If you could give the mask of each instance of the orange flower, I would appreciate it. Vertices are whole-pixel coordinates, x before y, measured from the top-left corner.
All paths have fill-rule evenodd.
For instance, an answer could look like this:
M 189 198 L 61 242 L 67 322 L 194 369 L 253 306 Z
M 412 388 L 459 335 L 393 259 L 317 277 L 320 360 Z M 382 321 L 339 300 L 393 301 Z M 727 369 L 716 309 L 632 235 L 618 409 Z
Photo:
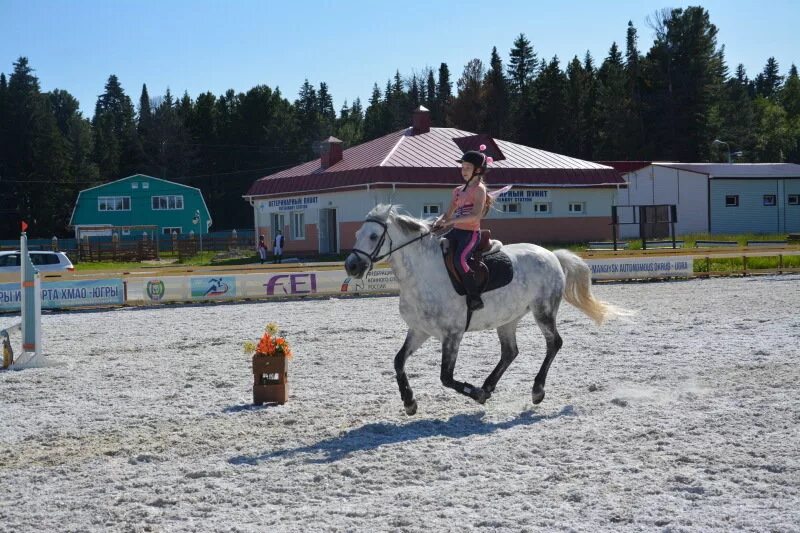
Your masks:
M 273 355 L 275 350 L 275 346 L 274 342 L 269 333 L 265 333 L 262 337 L 256 349 L 257 353 L 264 355 Z
M 256 355 L 269 356 L 282 355 L 287 357 L 291 357 L 292 353 L 288 343 L 284 337 L 277 337 L 277 326 L 271 322 L 256 346 L 251 343 L 245 343 L 245 351 L 251 353 L 255 351 Z

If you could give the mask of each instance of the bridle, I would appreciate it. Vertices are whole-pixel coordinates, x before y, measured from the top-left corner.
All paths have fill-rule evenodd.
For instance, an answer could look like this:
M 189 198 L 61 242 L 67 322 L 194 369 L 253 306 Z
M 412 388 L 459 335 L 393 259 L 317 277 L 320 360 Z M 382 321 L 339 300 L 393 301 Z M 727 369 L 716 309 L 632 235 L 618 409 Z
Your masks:
M 364 222 L 372 222 L 381 226 L 383 231 L 375 247 L 371 253 L 366 252 L 357 248 L 352 248 L 352 253 L 363 256 L 370 261 L 370 266 L 368 272 L 371 270 L 374 264 L 386 258 L 395 252 L 433 233 L 429 231 L 394 248 L 391 237 L 388 233 L 388 224 L 382 220 L 372 217 L 368 217 Z M 389 251 L 383 254 L 379 254 L 388 236 L 389 244 Z

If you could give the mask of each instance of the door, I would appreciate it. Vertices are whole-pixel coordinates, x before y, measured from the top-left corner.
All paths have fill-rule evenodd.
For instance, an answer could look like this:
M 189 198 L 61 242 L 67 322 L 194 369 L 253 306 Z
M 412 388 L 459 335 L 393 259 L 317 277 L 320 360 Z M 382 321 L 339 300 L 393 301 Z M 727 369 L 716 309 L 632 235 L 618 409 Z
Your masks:
M 639 207 L 640 211 L 640 238 L 649 240 L 655 238 L 665 238 L 670 236 L 669 213 L 669 205 L 645 205 Z
M 319 210 L 319 221 L 318 225 L 319 233 L 319 252 L 322 254 L 334 254 L 338 253 L 338 237 L 337 233 L 338 227 L 336 213 L 336 209 L 325 208 Z
M 271 216 L 271 221 L 270 230 L 271 234 L 270 241 L 267 245 L 271 247 L 276 235 L 278 230 L 282 231 L 285 227 L 285 219 L 284 214 L 274 213 Z

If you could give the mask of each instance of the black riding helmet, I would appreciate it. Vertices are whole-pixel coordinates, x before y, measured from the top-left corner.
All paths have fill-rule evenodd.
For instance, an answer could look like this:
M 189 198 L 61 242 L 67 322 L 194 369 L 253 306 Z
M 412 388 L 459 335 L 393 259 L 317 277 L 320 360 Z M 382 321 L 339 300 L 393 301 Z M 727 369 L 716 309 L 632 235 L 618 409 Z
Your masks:
M 486 155 L 478 151 L 471 150 L 464 153 L 461 158 L 456 161 L 460 163 L 466 162 L 470 163 L 474 165 L 477 170 L 479 168 L 485 171 L 487 166 L 487 160 Z

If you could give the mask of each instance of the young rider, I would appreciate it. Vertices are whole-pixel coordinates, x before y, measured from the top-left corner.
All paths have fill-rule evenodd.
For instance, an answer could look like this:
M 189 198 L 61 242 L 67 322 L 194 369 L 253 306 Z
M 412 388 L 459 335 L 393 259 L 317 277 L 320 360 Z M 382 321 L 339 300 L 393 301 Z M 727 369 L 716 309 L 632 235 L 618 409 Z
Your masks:
M 465 184 L 453 190 L 451 204 L 447 212 L 434 223 L 434 229 L 451 228 L 447 236 L 456 242 L 455 259 L 455 266 L 464 282 L 469 310 L 483 309 L 483 303 L 480 297 L 475 273 L 469 266 L 467 262 L 480 240 L 480 222 L 487 210 L 487 202 L 491 201 L 487 196 L 487 190 L 483 180 L 487 166 L 487 157 L 483 153 L 476 151 L 467 151 L 458 161 L 461 165 L 461 174 Z

